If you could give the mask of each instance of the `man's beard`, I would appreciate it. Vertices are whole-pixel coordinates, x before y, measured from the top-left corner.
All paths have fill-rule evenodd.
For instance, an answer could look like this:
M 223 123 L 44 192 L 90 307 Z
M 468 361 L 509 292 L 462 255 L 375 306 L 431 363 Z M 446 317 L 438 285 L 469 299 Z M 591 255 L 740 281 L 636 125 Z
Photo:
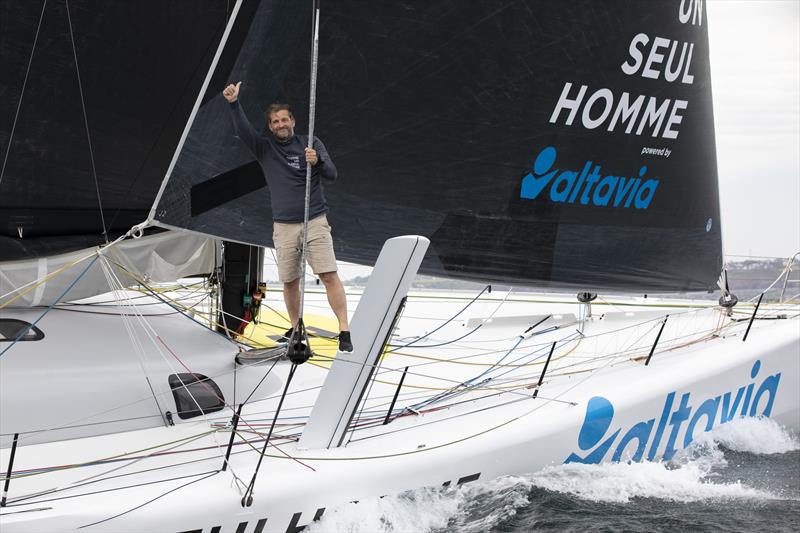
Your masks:
M 290 139 L 293 135 L 293 131 L 291 129 L 287 128 L 283 128 L 278 130 L 277 130 L 273 133 L 276 138 L 280 140 L 286 140 Z

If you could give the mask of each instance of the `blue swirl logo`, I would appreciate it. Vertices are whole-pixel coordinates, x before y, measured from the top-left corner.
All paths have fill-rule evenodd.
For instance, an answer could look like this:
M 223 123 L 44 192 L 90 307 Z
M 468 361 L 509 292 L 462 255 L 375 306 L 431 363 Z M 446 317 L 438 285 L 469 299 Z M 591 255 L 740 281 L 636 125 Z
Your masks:
M 777 393 L 781 376 L 781 372 L 765 377 L 757 388 L 755 381 L 715 397 L 707 398 L 693 405 L 690 392 L 679 395 L 674 390 L 666 395 L 660 417 L 633 423 L 623 434 L 623 427 L 619 427 L 610 433 L 615 413 L 614 407 L 609 400 L 601 396 L 591 397 L 587 404 L 584 420 L 578 435 L 577 444 L 580 451 L 572 453 L 566 458 L 565 463 L 576 462 L 594 464 L 601 463 L 616 444 L 611 461 L 628 460 L 638 462 L 644 459 L 651 460 L 661 457 L 665 460 L 671 459 L 679 448 L 689 446 L 697 433 L 710 431 L 717 425 L 726 423 L 738 417 L 770 416 Z M 750 377 L 754 381 L 762 367 L 758 359 L 751 368 Z
M 601 165 L 587 161 L 581 171 L 553 169 L 557 158 L 557 150 L 549 145 L 536 156 L 532 171 L 523 177 L 520 190 L 520 198 L 528 200 L 536 200 L 549 185 L 549 200 L 553 202 L 605 207 L 647 209 L 652 202 L 660 181 L 654 178 L 646 178 L 647 166 L 640 167 L 637 178 L 611 175 L 603 176 Z

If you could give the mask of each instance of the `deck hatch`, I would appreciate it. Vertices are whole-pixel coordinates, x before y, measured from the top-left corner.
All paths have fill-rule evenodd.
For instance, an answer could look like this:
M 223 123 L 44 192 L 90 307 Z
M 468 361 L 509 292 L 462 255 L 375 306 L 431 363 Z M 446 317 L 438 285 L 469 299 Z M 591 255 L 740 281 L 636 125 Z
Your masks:
M 224 396 L 217 384 L 211 379 L 201 374 L 187 373 L 169 375 L 168 381 L 174 397 L 178 416 L 182 419 L 187 419 L 222 410 L 225 406 Z
M 18 319 L 0 318 L 0 342 L 14 342 L 22 333 L 22 337 L 17 340 L 21 341 L 37 341 L 44 338 L 44 333 L 37 327 L 28 322 Z

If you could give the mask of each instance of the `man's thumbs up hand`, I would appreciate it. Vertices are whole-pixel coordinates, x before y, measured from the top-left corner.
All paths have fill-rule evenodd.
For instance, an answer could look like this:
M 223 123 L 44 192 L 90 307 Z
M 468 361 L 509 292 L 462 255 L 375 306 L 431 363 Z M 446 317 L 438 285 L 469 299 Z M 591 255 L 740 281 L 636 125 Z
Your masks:
M 235 84 L 229 84 L 223 91 L 223 95 L 226 100 L 230 103 L 236 102 L 237 101 L 240 88 L 242 82 L 240 81 Z

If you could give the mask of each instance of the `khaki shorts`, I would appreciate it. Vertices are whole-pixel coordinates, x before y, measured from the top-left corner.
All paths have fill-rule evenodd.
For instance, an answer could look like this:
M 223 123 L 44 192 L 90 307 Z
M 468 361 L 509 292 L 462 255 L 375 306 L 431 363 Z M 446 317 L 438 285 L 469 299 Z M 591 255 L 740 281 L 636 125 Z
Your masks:
M 273 239 L 277 257 L 279 277 L 281 282 L 288 283 L 300 277 L 301 273 L 301 252 L 303 236 L 303 223 L 284 223 L 274 222 L 273 227 Z M 334 253 L 330 227 L 324 214 L 309 221 L 308 230 L 308 246 L 306 256 L 307 261 L 316 275 L 324 273 L 337 271 L 336 259 Z

